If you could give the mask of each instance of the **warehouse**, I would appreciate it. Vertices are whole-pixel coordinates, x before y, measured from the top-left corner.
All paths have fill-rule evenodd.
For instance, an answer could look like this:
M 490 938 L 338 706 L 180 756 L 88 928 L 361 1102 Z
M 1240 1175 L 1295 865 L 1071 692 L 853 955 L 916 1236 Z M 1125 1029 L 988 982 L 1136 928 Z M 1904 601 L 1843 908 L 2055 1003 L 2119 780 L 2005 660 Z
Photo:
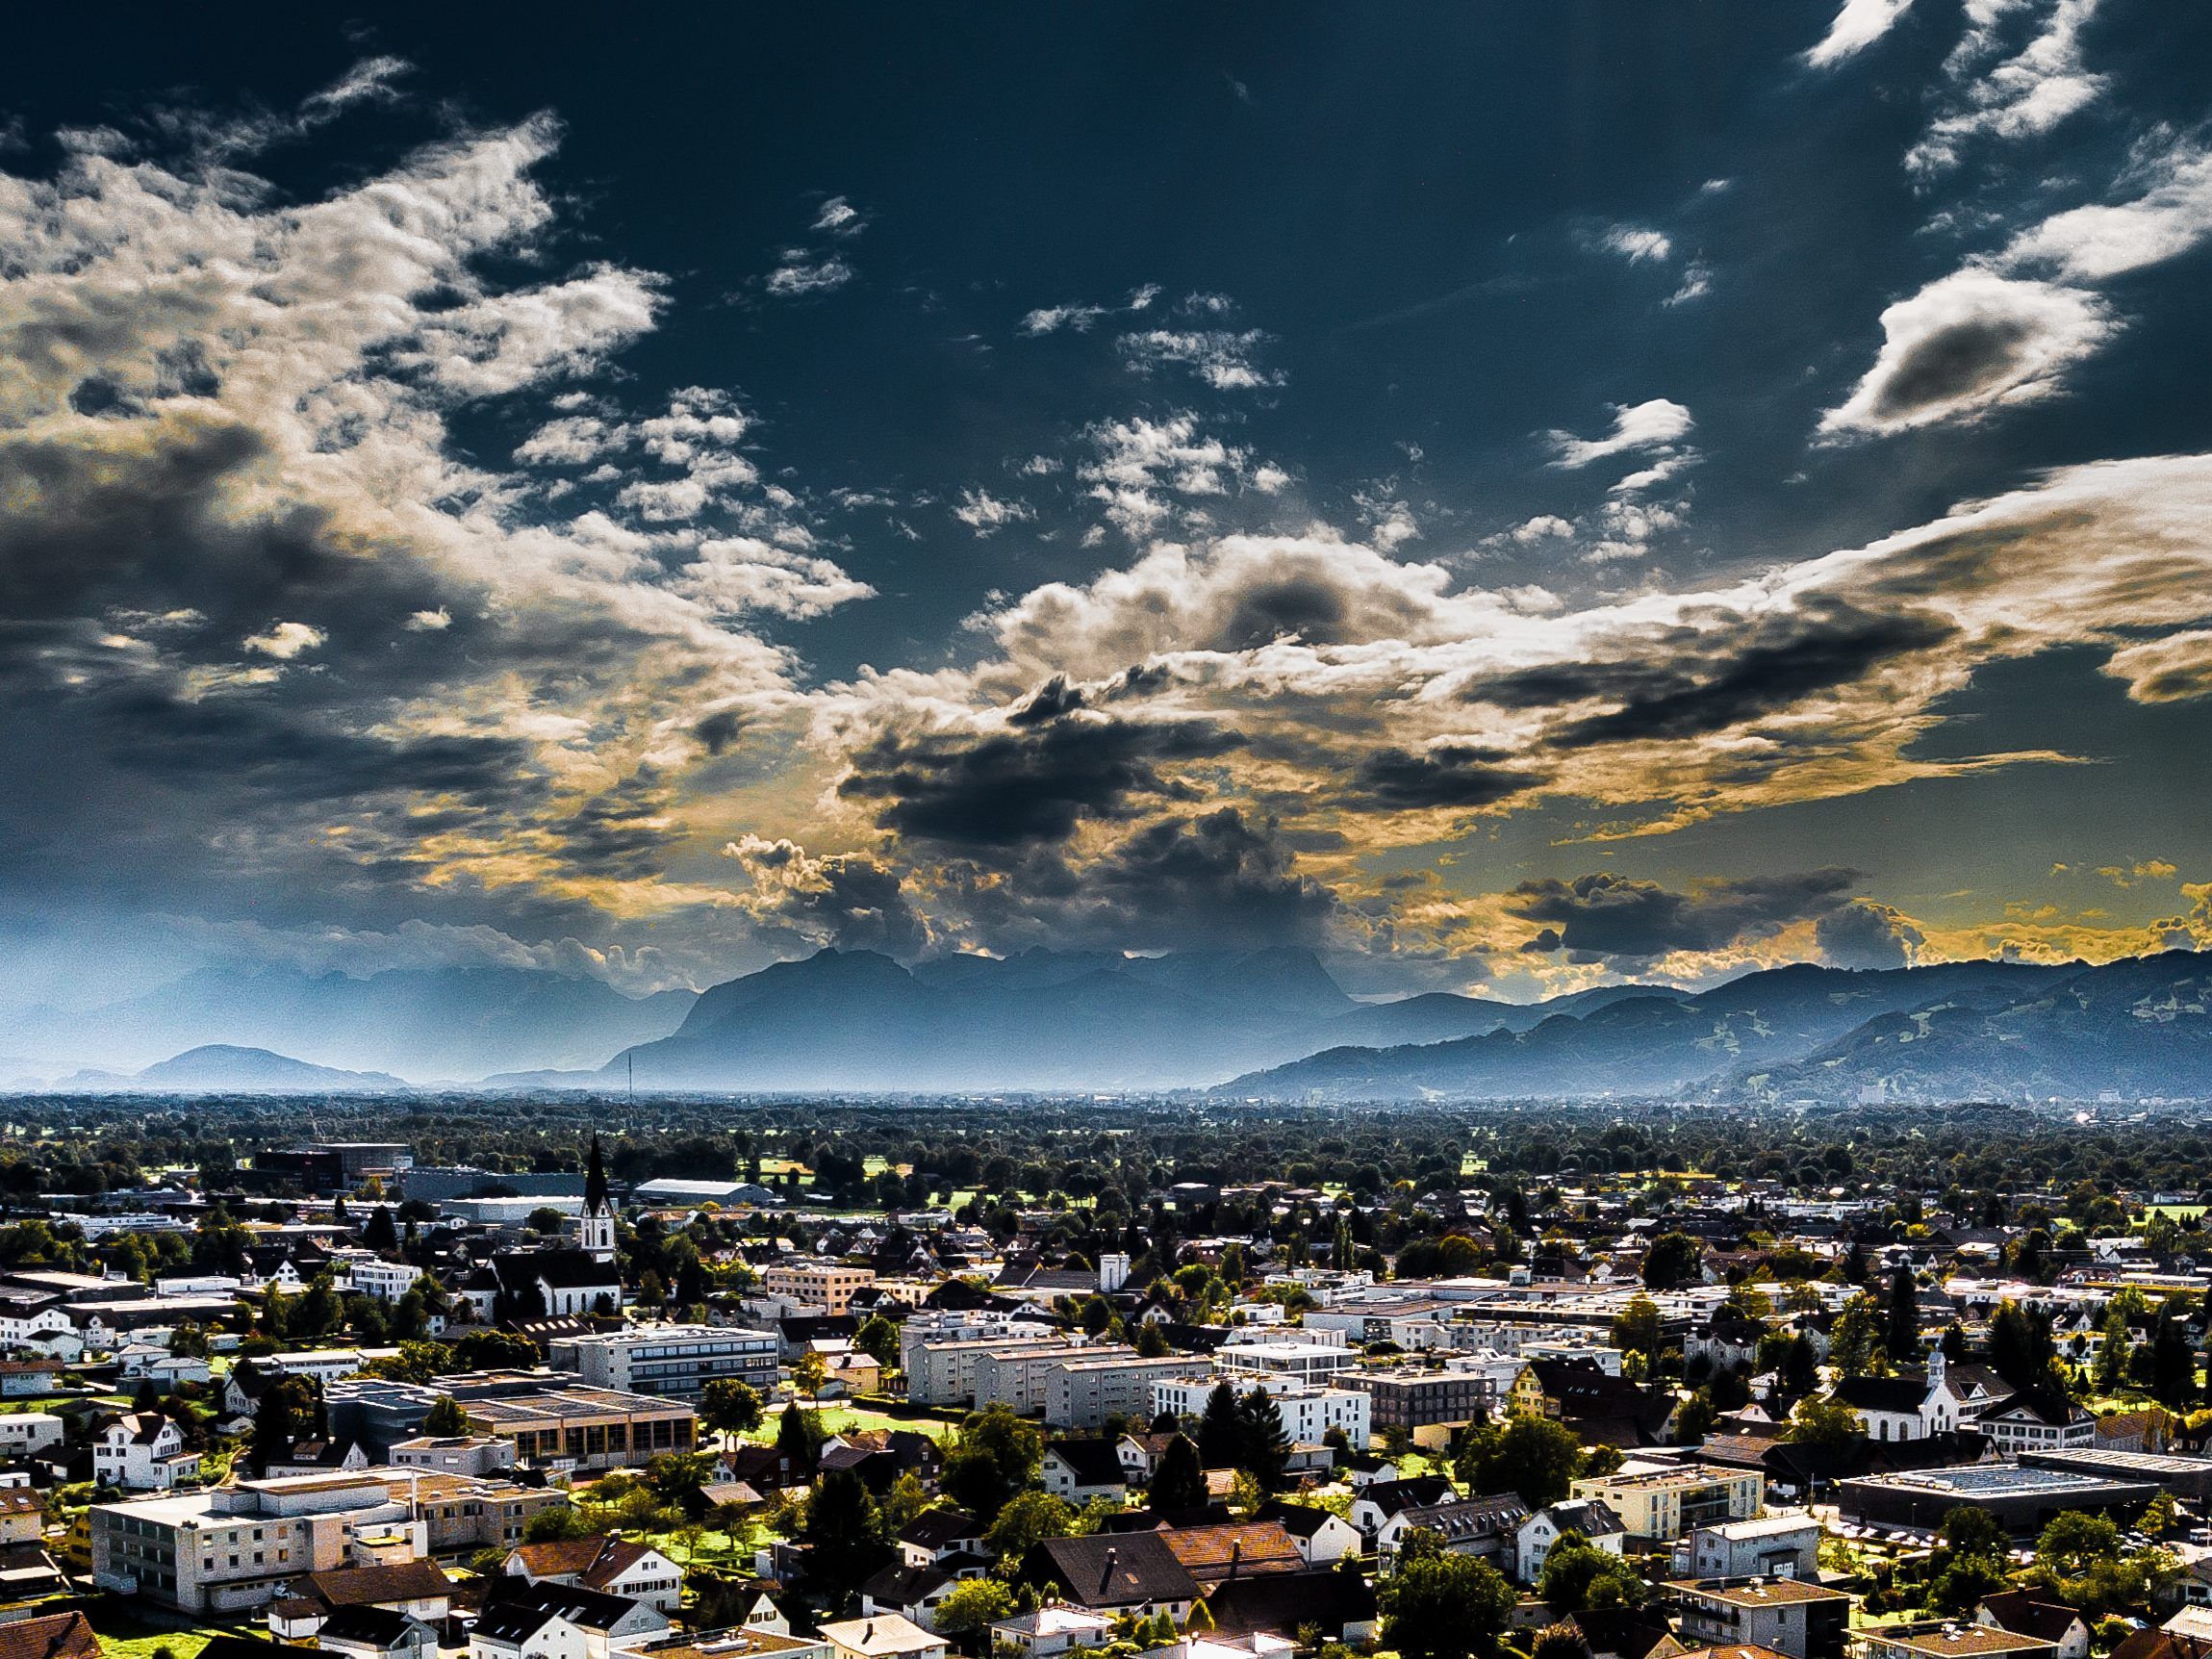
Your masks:
M 1965 1505 L 1988 1510 L 2016 1537 L 2036 1533 L 2057 1514 L 2072 1511 L 2133 1512 L 2148 1504 L 2162 1490 L 2155 1481 L 2118 1479 L 2053 1468 L 2024 1468 L 2018 1464 L 1993 1464 L 1920 1470 L 1844 1480 L 1838 1487 L 1838 1506 L 1844 1518 L 1880 1526 L 1933 1531 L 1950 1510 Z

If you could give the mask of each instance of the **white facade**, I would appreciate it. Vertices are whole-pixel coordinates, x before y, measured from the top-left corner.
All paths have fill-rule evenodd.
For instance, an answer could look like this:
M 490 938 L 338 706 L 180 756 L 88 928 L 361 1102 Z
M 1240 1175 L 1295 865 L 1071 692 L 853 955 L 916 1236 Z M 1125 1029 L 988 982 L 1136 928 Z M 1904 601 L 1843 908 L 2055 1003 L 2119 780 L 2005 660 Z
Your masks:
M 1351 1449 L 1363 1452 L 1369 1444 L 1371 1397 L 1362 1391 L 1343 1390 L 1289 1381 L 1250 1383 L 1234 1378 L 1186 1376 L 1156 1382 L 1152 1390 L 1152 1416 L 1170 1411 L 1181 1417 L 1202 1417 L 1208 1395 L 1226 1379 L 1240 1395 L 1254 1386 L 1265 1387 L 1282 1418 L 1285 1433 L 1293 1443 L 1316 1443 L 1324 1441 L 1331 1429 L 1341 1429 Z
M 200 1466 L 199 1454 L 186 1451 L 183 1435 L 176 1421 L 155 1413 L 130 1413 L 109 1421 L 93 1442 L 94 1474 L 97 1481 L 128 1491 L 168 1491 L 196 1479 Z

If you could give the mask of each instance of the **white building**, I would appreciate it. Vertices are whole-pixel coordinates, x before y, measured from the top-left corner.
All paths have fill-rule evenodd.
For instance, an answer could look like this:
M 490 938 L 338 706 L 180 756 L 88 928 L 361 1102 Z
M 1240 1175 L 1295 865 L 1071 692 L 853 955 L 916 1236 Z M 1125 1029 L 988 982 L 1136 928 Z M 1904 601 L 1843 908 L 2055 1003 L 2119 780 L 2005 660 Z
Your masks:
M 175 1421 L 157 1412 L 132 1412 L 107 1419 L 92 1439 L 95 1480 L 128 1491 L 169 1491 L 198 1478 L 201 1457 L 186 1448 L 182 1430 Z
M 1288 1380 L 1252 1384 L 1237 1378 L 1182 1376 L 1155 1382 L 1151 1391 L 1151 1416 L 1171 1412 L 1180 1417 L 1201 1417 L 1211 1392 L 1225 1380 L 1241 1395 L 1251 1387 L 1264 1387 L 1281 1415 L 1285 1433 L 1293 1443 L 1320 1443 L 1332 1429 L 1341 1429 L 1352 1450 L 1365 1451 L 1370 1438 L 1371 1396 L 1363 1391 L 1338 1389 Z
M 548 1346 L 548 1364 L 555 1369 L 573 1372 L 595 1386 L 646 1394 L 698 1398 L 711 1380 L 729 1379 L 744 1381 L 765 1393 L 775 1388 L 778 1372 L 779 1340 L 775 1333 L 685 1324 L 640 1325 L 620 1332 L 555 1339 Z

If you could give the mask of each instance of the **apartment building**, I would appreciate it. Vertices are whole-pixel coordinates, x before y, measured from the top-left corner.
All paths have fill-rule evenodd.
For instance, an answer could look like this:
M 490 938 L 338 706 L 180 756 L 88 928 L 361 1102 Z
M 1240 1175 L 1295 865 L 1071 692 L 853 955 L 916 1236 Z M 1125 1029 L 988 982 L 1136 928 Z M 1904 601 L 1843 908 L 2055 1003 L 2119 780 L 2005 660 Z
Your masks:
M 1056 1335 L 1008 1333 L 982 1337 L 961 1337 L 945 1340 L 905 1340 L 902 1347 L 902 1368 L 905 1371 L 908 1398 L 915 1403 L 935 1405 L 980 1404 L 979 1375 L 985 1356 L 1003 1353 L 1012 1358 L 1028 1353 L 1057 1358 L 1084 1350 L 1084 1345 Z
M 835 1263 L 801 1262 L 770 1265 L 763 1275 L 764 1288 L 771 1295 L 787 1297 L 809 1306 L 818 1307 L 836 1316 L 850 1312 L 854 1294 L 874 1284 L 876 1276 L 873 1269 Z
M 1763 1646 L 1794 1659 L 1843 1659 L 1851 1596 L 1803 1580 L 1753 1577 L 1677 1582 L 1667 1586 L 1684 1640 L 1708 1647 Z
M 1169 1411 L 1183 1417 L 1200 1417 L 1213 1389 L 1226 1379 L 1241 1393 L 1253 1387 L 1264 1387 L 1282 1417 L 1285 1433 L 1293 1443 L 1316 1444 L 1324 1441 L 1331 1430 L 1340 1428 L 1353 1451 L 1367 1450 L 1371 1429 L 1371 1397 L 1363 1391 L 1295 1381 L 1252 1383 L 1240 1378 L 1182 1376 L 1152 1384 L 1150 1416 Z
M 1756 1519 L 1764 1505 L 1765 1478 L 1761 1472 L 1690 1464 L 1678 1469 L 1638 1474 L 1619 1473 L 1577 1479 L 1572 1484 L 1572 1496 L 1605 1502 L 1621 1519 L 1632 1541 L 1672 1543 L 1689 1530 L 1731 1520 Z
M 431 1393 L 449 1393 L 466 1413 L 471 1432 L 512 1441 L 518 1462 L 549 1468 L 600 1470 L 643 1464 L 656 1453 L 696 1449 L 698 1417 L 690 1406 L 676 1400 L 587 1385 L 551 1372 L 495 1371 L 441 1377 L 429 1386 Z
M 509 1480 L 419 1468 L 393 1468 L 367 1471 L 381 1479 L 394 1499 L 404 1502 L 423 1530 L 423 1548 L 435 1554 L 470 1553 L 489 1547 L 520 1544 L 530 1517 L 545 1509 L 565 1507 L 570 1501 L 566 1493 L 555 1487 L 527 1487 Z
M 265 1604 L 289 1579 L 351 1565 L 355 1539 L 382 1541 L 406 1560 L 426 1550 L 426 1530 L 385 1480 L 369 1474 L 290 1477 L 90 1506 L 89 1518 L 93 1578 L 100 1589 L 188 1613 L 234 1612 Z
M 547 1348 L 552 1368 L 573 1373 L 592 1386 L 660 1397 L 699 1398 L 709 1382 L 725 1379 L 743 1381 L 765 1392 L 774 1389 L 777 1380 L 779 1342 L 775 1333 L 682 1324 L 638 1326 L 619 1332 L 554 1339 Z
M 1037 1415 L 1047 1410 L 1049 1375 L 1055 1365 L 1091 1360 L 1136 1358 L 1132 1348 L 1116 1344 L 1026 1343 L 987 1348 L 976 1357 L 972 1402 L 979 1409 L 1000 1403 L 1022 1415 Z
M 1360 1353 L 1346 1346 L 1336 1333 L 1327 1333 L 1328 1340 L 1285 1339 L 1225 1343 L 1213 1355 L 1214 1369 L 1246 1382 L 1273 1385 L 1277 1380 L 1322 1384 L 1360 1365 Z
M 1675 1546 L 1672 1566 L 1677 1577 L 1695 1580 L 1739 1579 L 1749 1576 L 1816 1579 L 1821 1529 L 1818 1520 L 1806 1511 L 1798 1510 L 1691 1529 Z
M 1491 1378 L 1480 1371 L 1468 1369 L 1404 1368 L 1392 1370 L 1349 1372 L 1339 1379 L 1340 1386 L 1364 1392 L 1370 1400 L 1370 1419 L 1373 1430 L 1398 1429 L 1410 1434 L 1424 1428 L 1462 1425 L 1488 1415 L 1494 1405 L 1497 1391 Z
M 1156 1383 L 1187 1371 L 1190 1362 L 1186 1355 L 1149 1359 L 1126 1350 L 1094 1350 L 1084 1358 L 1060 1361 L 1046 1368 L 1043 1410 L 1046 1422 L 1056 1427 L 1090 1429 L 1101 1427 L 1111 1417 L 1150 1417 L 1152 1391 Z

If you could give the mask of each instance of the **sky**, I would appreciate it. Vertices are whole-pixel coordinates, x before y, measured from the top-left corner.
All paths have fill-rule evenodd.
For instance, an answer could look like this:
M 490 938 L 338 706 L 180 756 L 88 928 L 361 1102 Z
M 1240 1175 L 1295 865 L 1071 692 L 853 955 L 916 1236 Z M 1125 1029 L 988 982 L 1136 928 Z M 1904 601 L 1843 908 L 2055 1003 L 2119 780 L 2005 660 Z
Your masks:
M 2212 11 L 2150 0 L 984 8 L 403 9 L 343 24 L 310 7 L 43 9 L 0 72 L 0 1006 L 117 996 L 199 967 L 534 964 L 642 990 L 709 983 L 827 945 L 889 952 L 1310 948 L 1360 996 L 1445 988 L 1524 999 L 1627 977 L 1699 983 L 1780 960 L 1870 967 L 2001 955 L 2094 958 L 2212 943 Z

